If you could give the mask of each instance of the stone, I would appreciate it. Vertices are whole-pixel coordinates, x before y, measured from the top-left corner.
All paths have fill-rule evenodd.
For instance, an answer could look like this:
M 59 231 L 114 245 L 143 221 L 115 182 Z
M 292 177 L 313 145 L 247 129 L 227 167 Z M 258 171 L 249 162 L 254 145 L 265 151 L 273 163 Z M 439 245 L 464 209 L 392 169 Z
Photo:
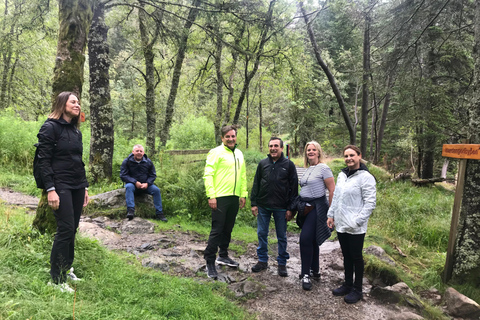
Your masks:
M 120 229 L 122 233 L 139 234 L 147 234 L 154 233 L 155 224 L 147 220 L 140 218 L 133 218 L 135 219 L 129 221 L 127 220 L 123 223 Z
M 422 304 L 414 295 L 412 290 L 408 286 L 408 285 L 402 282 L 400 282 L 392 286 L 382 287 L 373 287 L 370 293 L 371 296 L 385 302 L 392 303 L 397 303 L 401 302 L 406 303 L 414 307 L 418 308 L 422 308 Z
M 466 319 L 474 319 L 478 320 L 480 317 L 480 306 L 476 302 L 462 294 L 450 287 L 445 291 L 444 297 L 446 306 L 449 314 L 454 317 L 460 317 Z
M 419 315 L 412 312 L 406 311 L 402 311 L 404 312 L 399 312 L 397 313 L 393 312 L 388 314 L 386 318 L 388 320 L 419 320 L 424 319 L 423 317 Z
M 151 268 L 160 270 L 164 272 L 167 272 L 170 268 L 169 262 L 159 257 L 151 257 L 151 256 L 142 260 L 142 264 L 143 266 Z
M 395 261 L 389 256 L 388 255 L 383 248 L 380 248 L 382 247 L 371 245 L 373 246 L 370 246 L 364 250 L 366 254 L 374 255 L 374 256 L 390 265 L 395 266 Z

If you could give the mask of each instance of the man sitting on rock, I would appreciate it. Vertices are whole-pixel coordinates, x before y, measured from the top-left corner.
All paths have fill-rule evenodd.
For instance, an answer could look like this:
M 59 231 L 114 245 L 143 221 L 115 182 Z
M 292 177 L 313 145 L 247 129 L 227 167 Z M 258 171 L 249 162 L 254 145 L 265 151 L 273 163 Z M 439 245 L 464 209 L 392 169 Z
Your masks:
M 134 218 L 135 212 L 135 200 L 134 195 L 137 193 L 147 193 L 153 196 L 153 200 L 156 211 L 155 219 L 167 222 L 167 220 L 163 212 L 162 202 L 160 190 L 154 183 L 156 176 L 155 168 L 152 162 L 144 152 L 144 147 L 138 144 L 133 147 L 132 155 L 131 153 L 122 163 L 120 171 L 120 177 L 123 182 L 125 182 L 126 193 L 125 193 L 127 209 L 127 217 L 130 221 Z

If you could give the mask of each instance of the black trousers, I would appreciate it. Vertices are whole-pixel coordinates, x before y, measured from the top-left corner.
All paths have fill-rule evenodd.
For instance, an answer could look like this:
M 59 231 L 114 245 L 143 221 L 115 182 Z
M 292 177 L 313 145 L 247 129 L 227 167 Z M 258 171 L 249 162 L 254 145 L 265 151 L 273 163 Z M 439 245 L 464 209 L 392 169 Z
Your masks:
M 362 251 L 364 242 L 365 234 L 359 234 L 337 233 L 341 248 L 344 259 L 345 279 L 345 285 L 352 286 L 359 291 L 362 292 L 362 286 L 364 270 L 364 263 Z M 355 281 L 353 281 L 353 275 L 355 272 Z
M 81 188 L 82 189 L 64 190 L 56 190 L 57 193 L 60 199 L 60 204 L 58 209 L 54 211 L 57 227 L 50 258 L 51 269 L 50 273 L 53 281 L 56 283 L 61 283 L 66 281 L 66 272 L 70 269 L 74 259 L 74 245 L 75 237 L 84 203 L 85 189 Z
M 317 211 L 314 207 L 307 215 L 300 234 L 300 244 L 301 266 L 301 272 L 302 278 L 305 274 L 309 275 L 311 270 L 316 273 L 320 272 L 319 271 L 319 246 L 317 242 L 316 236 L 317 230 Z
M 219 257 L 228 257 L 228 249 L 231 238 L 231 233 L 233 229 L 239 208 L 239 196 L 227 196 L 217 198 L 217 209 L 212 211 L 212 228 L 209 237 L 207 246 L 204 252 L 204 257 L 207 263 L 214 263 L 215 261 L 218 248 L 219 248 Z

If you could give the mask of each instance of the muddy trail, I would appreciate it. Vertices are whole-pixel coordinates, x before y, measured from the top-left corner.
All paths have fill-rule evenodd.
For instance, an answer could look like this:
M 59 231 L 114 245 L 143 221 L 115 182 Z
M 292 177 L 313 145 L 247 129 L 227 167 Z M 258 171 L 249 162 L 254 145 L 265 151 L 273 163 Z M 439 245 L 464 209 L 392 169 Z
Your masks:
M 277 265 L 276 261 L 277 249 L 276 243 L 269 245 L 269 268 L 259 273 L 251 273 L 251 267 L 257 262 L 255 242 L 247 245 L 245 254 L 241 255 L 230 252 L 231 257 L 240 263 L 239 269 L 218 266 L 219 277 L 218 281 L 225 281 L 239 299 L 239 304 L 260 319 L 284 320 L 299 319 L 363 319 L 367 320 L 384 319 L 422 319 L 414 309 L 382 302 L 368 295 L 372 287 L 365 277 L 364 282 L 364 299 L 356 304 L 350 305 L 344 302 L 342 297 L 334 297 L 330 291 L 342 284 L 343 270 L 341 252 L 337 241 L 327 241 L 320 248 L 321 281 L 313 281 L 312 291 L 304 291 L 299 280 L 300 266 L 299 234 L 288 234 L 288 251 L 291 257 L 287 264 L 288 277 L 277 276 Z M 82 217 L 79 229 L 83 235 L 97 239 L 108 249 L 116 251 L 121 250 L 134 254 L 144 267 L 153 268 L 170 275 L 193 278 L 200 282 L 215 281 L 206 277 L 203 251 L 206 246 L 206 236 L 184 231 L 180 225 L 173 225 L 170 230 L 159 233 L 154 232 L 155 225 L 160 222 L 137 218 L 131 220 L 112 220 L 105 217 L 90 218 Z M 39 199 L 0 188 L 0 199 L 7 205 L 26 207 L 32 213 Z M 268 239 L 275 239 L 275 231 L 271 229 Z

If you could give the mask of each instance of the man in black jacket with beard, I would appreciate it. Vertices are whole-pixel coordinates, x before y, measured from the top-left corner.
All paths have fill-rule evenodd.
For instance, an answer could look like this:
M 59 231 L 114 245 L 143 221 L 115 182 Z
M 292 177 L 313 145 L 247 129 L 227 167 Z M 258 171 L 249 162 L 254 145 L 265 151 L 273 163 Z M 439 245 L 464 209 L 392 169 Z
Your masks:
M 283 141 L 277 137 L 272 137 L 269 142 L 269 155 L 258 164 L 251 193 L 251 206 L 252 214 L 257 217 L 257 232 L 259 243 L 257 250 L 258 261 L 256 265 L 252 267 L 252 272 L 259 272 L 268 268 L 268 241 L 269 225 L 272 214 L 274 218 L 278 244 L 278 274 L 283 277 L 287 277 L 288 273 L 286 267 L 286 262 L 289 258 L 289 254 L 286 250 L 287 244 L 287 239 L 286 235 L 287 223 L 292 217 L 292 212 L 288 210 L 291 202 L 298 194 L 298 179 L 295 166 L 292 161 L 285 158 L 283 154 Z

